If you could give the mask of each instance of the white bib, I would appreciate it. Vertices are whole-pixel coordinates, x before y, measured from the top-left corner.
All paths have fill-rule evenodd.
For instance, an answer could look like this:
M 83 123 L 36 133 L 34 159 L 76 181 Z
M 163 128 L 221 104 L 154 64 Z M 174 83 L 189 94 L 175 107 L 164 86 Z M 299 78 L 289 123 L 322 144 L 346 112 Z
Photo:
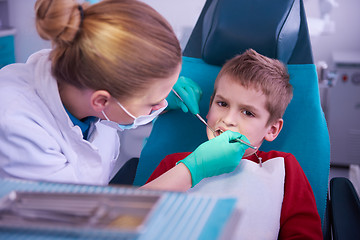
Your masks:
M 280 226 L 280 219 L 284 190 L 285 170 L 283 157 L 278 157 L 273 159 L 269 159 L 260 166 L 252 161 L 243 159 L 238 166 L 233 172 L 209 178 L 204 179 L 187 192 L 191 194 L 202 194 L 226 197 L 237 197 L 236 213 L 238 216 L 238 220 L 234 226 L 232 239 L 277 239 Z

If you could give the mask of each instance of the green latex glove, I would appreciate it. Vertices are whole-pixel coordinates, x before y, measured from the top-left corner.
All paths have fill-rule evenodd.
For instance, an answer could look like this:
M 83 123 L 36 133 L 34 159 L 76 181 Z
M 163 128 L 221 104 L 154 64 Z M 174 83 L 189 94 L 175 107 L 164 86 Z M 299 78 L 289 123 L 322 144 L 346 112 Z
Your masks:
M 206 142 L 202 144 L 192 153 L 187 157 L 176 164 L 184 163 L 189 170 L 191 174 L 192 178 L 192 187 L 194 186 L 204 178 L 209 177 L 220 175 L 224 173 L 228 173 L 233 171 L 237 167 L 240 162 L 245 151 L 248 147 L 244 144 L 237 142 L 230 142 L 233 140 L 239 138 L 249 143 L 249 140 L 245 136 L 237 132 L 227 131 L 221 135 Z
M 177 81 L 173 87 L 173 88 L 180 96 L 184 102 L 183 102 L 171 91 L 167 98 L 166 99 L 168 103 L 168 107 L 165 109 L 169 110 L 182 109 L 182 111 L 186 112 L 190 111 L 193 114 L 199 114 L 199 104 L 198 104 L 202 95 L 202 91 L 199 85 L 189 78 L 188 78 L 181 76 Z

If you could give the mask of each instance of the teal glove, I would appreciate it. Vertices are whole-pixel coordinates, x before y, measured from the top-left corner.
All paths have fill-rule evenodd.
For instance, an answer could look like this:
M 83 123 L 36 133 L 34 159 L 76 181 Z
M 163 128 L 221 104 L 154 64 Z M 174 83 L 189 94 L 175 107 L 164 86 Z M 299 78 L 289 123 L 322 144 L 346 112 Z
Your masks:
M 173 87 L 173 88 L 180 96 L 184 102 L 183 102 L 171 91 L 167 98 L 166 99 L 168 103 L 168 107 L 165 109 L 169 110 L 182 109 L 182 111 L 186 112 L 190 111 L 194 115 L 199 113 L 199 104 L 198 104 L 202 95 L 202 91 L 198 84 L 189 78 L 188 78 L 181 76 L 177 81 Z
M 220 175 L 220 174 L 232 172 L 239 164 L 245 151 L 248 147 L 244 144 L 237 142 L 233 142 L 234 139 L 239 138 L 249 143 L 249 140 L 245 136 L 239 133 L 230 131 L 226 131 L 221 135 L 206 142 L 202 144 L 192 153 L 187 157 L 176 164 L 184 163 L 189 170 L 191 174 L 192 178 L 192 187 L 194 186 L 204 178 L 209 177 Z

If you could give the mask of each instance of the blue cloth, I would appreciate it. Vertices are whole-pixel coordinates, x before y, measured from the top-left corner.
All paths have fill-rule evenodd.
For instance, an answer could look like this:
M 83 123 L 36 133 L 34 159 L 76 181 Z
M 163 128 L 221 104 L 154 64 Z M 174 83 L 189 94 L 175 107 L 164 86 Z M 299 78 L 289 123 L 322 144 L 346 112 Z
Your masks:
M 79 126 L 83 134 L 83 139 L 85 139 L 86 140 L 88 136 L 88 132 L 90 127 L 91 122 L 94 122 L 96 118 L 97 117 L 87 117 L 81 120 L 78 119 L 74 116 L 64 107 L 69 117 L 73 123 L 75 125 Z

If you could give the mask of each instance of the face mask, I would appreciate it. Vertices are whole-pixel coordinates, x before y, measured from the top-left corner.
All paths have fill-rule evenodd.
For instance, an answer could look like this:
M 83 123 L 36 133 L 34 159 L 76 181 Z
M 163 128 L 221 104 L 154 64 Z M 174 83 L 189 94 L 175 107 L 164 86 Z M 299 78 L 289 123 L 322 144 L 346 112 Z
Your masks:
M 106 119 L 107 120 L 101 120 L 101 123 L 116 129 L 120 131 L 123 131 L 127 129 L 134 129 L 138 127 L 138 126 L 145 125 L 152 121 L 167 107 L 168 103 L 166 102 L 164 107 L 152 112 L 148 115 L 144 115 L 137 117 L 134 116 L 121 105 L 119 101 L 117 103 L 128 115 L 134 119 L 134 121 L 132 124 L 124 125 L 119 124 L 110 120 L 107 116 L 103 110 L 102 113 Z

